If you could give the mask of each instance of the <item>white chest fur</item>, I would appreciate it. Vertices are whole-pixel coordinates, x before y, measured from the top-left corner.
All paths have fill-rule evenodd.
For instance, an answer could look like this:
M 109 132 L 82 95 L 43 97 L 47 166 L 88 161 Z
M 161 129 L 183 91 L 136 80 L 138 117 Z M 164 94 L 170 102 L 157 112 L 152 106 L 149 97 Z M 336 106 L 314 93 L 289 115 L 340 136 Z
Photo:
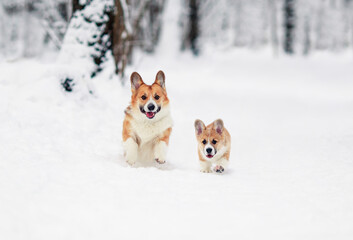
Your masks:
M 154 120 L 147 119 L 146 117 L 140 118 L 142 117 L 134 118 L 131 122 L 131 127 L 134 133 L 139 137 L 141 141 L 141 145 L 143 145 L 148 142 L 163 134 L 164 131 L 169 128 L 173 125 L 171 117 L 169 113 L 168 111 L 168 113 L 162 116 L 158 120 L 158 118 Z

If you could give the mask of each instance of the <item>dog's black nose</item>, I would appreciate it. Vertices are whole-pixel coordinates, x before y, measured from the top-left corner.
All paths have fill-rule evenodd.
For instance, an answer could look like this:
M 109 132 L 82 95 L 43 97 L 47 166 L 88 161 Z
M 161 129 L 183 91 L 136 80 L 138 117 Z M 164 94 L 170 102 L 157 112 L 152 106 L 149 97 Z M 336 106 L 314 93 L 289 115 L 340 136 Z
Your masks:
M 206 152 L 210 154 L 212 151 L 212 149 L 211 148 L 207 148 L 206 151 Z
M 155 105 L 151 103 L 147 106 L 148 110 L 153 111 L 155 109 Z

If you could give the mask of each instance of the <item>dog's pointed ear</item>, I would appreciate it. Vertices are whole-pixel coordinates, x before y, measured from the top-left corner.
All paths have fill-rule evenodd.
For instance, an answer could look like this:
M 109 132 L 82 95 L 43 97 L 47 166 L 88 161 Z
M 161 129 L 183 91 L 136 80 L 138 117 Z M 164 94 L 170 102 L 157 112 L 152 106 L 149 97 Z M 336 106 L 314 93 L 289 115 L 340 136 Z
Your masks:
M 223 123 L 222 119 L 218 119 L 214 121 L 214 129 L 215 129 L 217 133 L 221 135 L 223 132 L 224 127 L 224 123 Z
M 154 84 L 155 83 L 159 85 L 164 89 L 166 89 L 165 84 L 165 76 L 164 72 L 160 70 L 157 74 L 156 77 Z
M 199 119 L 195 120 L 195 123 L 194 123 L 196 135 L 200 135 L 205 129 L 205 124 L 200 120 Z
M 136 91 L 140 86 L 144 84 L 144 83 L 141 77 L 137 72 L 133 72 L 131 75 L 130 79 L 131 83 L 131 89 L 132 91 Z

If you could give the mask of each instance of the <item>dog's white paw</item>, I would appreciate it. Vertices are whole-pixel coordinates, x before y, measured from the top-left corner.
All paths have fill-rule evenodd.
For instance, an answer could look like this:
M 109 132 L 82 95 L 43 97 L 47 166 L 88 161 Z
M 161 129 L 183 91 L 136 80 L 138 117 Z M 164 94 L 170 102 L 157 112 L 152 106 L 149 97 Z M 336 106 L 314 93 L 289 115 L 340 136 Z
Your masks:
M 160 164 L 164 164 L 166 161 L 165 162 L 166 157 L 167 147 L 166 143 L 163 141 L 161 141 L 157 143 L 154 150 L 154 158 L 156 162 Z
M 211 173 L 212 172 L 211 169 L 201 169 L 200 172 L 205 173 Z
M 131 159 L 126 160 L 126 162 L 131 166 L 135 165 L 136 161 Z
M 224 168 L 222 166 L 218 166 L 218 165 L 214 167 L 214 172 L 221 173 L 223 173 L 224 172 Z
M 132 166 L 136 163 L 137 159 L 138 147 L 137 143 L 131 138 L 129 138 L 123 143 L 124 149 L 124 153 L 126 161 L 130 166 Z
M 156 158 L 155 157 L 155 161 L 160 164 L 164 164 L 166 161 L 162 159 Z

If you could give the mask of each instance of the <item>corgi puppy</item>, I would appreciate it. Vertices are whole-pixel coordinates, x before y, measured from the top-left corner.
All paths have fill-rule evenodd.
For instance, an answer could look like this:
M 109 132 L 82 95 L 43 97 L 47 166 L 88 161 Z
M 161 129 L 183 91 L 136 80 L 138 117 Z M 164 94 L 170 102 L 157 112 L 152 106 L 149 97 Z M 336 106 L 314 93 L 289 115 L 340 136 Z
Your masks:
M 227 166 L 229 162 L 230 151 L 231 145 L 231 137 L 229 133 L 225 128 L 222 120 L 218 119 L 206 127 L 204 123 L 200 120 L 196 120 L 194 124 L 195 128 L 196 136 L 198 143 L 198 152 L 200 163 L 201 168 L 201 172 L 208 173 L 212 171 L 211 169 L 212 165 L 216 165 L 212 170 L 221 174 Z
M 172 129 L 172 121 L 169 106 L 169 98 L 168 100 L 165 84 L 165 76 L 163 72 L 159 71 L 156 76 L 155 81 L 152 85 L 146 85 L 143 81 L 140 75 L 136 72 L 132 73 L 130 80 L 131 82 L 131 92 L 132 90 L 131 102 L 125 111 L 125 118 L 123 124 L 123 130 L 122 134 L 124 151 L 124 155 L 128 164 L 133 165 L 138 161 L 152 161 L 154 160 L 160 164 L 165 163 L 166 157 L 167 147 L 169 143 L 169 139 Z

